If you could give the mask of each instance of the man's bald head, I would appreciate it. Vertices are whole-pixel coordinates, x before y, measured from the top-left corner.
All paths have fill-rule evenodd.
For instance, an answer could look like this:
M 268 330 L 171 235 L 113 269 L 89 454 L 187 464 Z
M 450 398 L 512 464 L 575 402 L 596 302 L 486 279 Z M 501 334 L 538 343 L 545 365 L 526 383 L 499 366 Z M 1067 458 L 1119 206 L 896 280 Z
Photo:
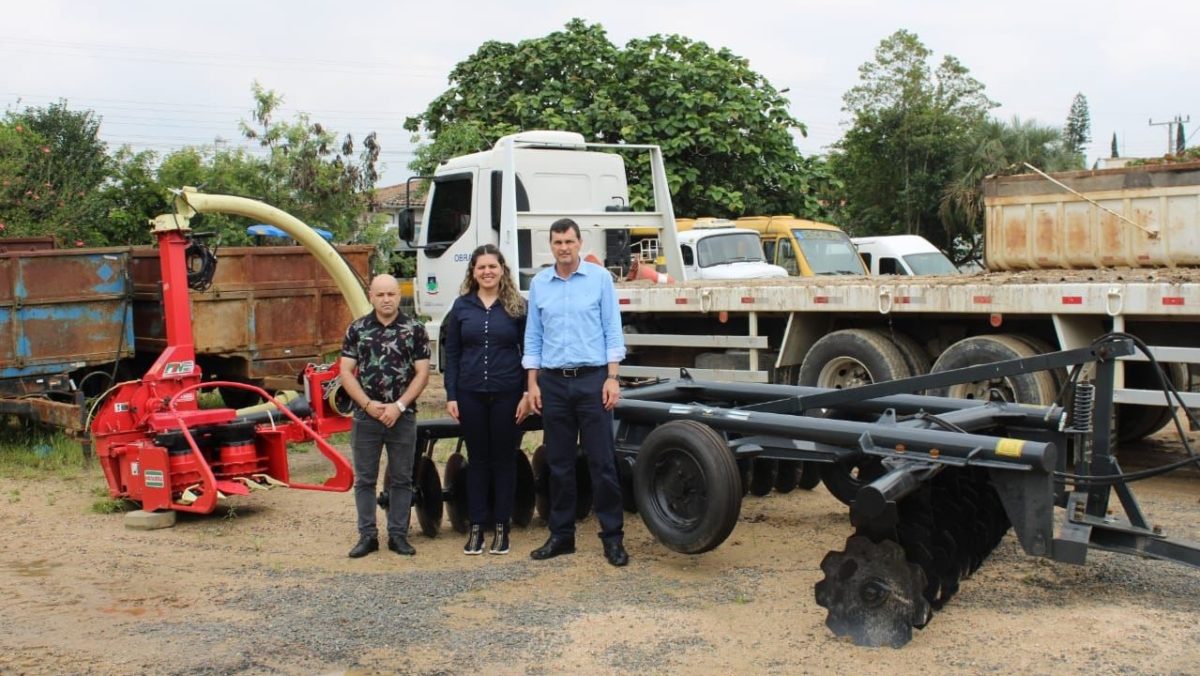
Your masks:
M 373 278 L 369 291 L 369 299 L 378 319 L 385 324 L 389 323 L 397 317 L 400 297 L 399 284 L 395 277 L 389 274 L 381 274 Z

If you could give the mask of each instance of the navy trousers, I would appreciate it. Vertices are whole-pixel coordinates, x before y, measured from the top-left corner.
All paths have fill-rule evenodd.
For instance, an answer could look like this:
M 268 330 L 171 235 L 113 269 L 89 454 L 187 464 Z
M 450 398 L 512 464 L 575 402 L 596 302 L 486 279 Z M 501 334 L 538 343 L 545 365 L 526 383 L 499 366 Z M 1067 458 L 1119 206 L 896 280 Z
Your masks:
M 575 533 L 576 493 L 575 473 L 577 450 L 580 440 L 587 457 L 594 498 L 594 509 L 601 528 L 599 536 L 605 542 L 620 542 L 623 538 L 623 513 L 620 487 L 616 464 L 612 413 L 603 408 L 602 391 L 606 377 L 606 369 L 602 368 L 571 378 L 545 370 L 539 371 L 538 384 L 541 391 L 544 438 L 550 474 L 550 507 L 549 528 L 553 536 L 573 538 Z
M 515 454 L 520 433 L 515 421 L 516 409 L 522 395 L 520 390 L 497 393 L 460 391 L 457 398 L 462 434 L 467 447 L 468 459 L 468 508 L 470 521 L 474 524 L 507 523 L 511 517 L 515 497 L 516 467 Z M 489 492 L 493 501 L 488 502 Z

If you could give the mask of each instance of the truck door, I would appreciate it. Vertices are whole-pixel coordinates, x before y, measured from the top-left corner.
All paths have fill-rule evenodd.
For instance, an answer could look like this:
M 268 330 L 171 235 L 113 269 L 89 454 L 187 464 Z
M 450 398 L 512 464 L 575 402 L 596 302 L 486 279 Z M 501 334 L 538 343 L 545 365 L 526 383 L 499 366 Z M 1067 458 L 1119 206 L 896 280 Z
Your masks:
M 477 245 L 476 234 L 468 235 L 473 229 L 475 174 L 473 170 L 437 177 L 432 184 L 427 218 L 418 241 L 424 246 L 418 253 L 420 278 L 416 282 L 419 312 L 435 316 L 443 315 L 457 295 L 472 251 Z
M 796 258 L 795 251 L 790 238 L 781 238 L 778 243 L 777 259 L 776 264 L 787 270 L 790 276 L 800 276 L 799 267 Z

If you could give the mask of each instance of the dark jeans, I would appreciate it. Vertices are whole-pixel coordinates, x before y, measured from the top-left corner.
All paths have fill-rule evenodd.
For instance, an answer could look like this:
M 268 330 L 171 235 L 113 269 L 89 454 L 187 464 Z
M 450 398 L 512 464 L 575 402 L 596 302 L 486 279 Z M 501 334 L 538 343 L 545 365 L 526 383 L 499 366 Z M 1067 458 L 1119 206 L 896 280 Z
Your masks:
M 379 537 L 375 516 L 377 484 L 382 450 L 387 449 L 387 483 L 390 499 L 387 515 L 387 531 L 389 536 L 407 536 L 412 497 L 412 475 L 414 464 L 416 425 L 415 414 L 411 411 L 405 411 L 390 429 L 360 410 L 354 416 L 351 432 L 351 445 L 353 457 L 355 502 L 357 513 L 357 528 L 360 536 Z
M 523 392 L 518 391 L 495 393 L 460 391 L 457 396 L 462 434 L 466 442 L 469 464 L 467 477 L 469 517 L 472 524 L 507 523 L 511 517 L 515 494 L 516 470 L 515 454 L 519 438 L 519 429 L 515 421 L 515 412 Z M 492 495 L 492 503 L 488 505 L 489 489 Z
M 579 440 L 587 456 L 594 497 L 594 509 L 601 528 L 600 537 L 604 542 L 620 542 L 623 538 L 623 517 L 621 493 L 616 465 L 612 413 L 603 408 L 602 390 L 606 377 L 606 369 L 602 368 L 571 379 L 545 370 L 539 372 L 538 384 L 541 391 L 544 437 L 550 474 L 550 510 L 549 525 L 552 536 L 575 537 L 576 487 L 575 468 Z

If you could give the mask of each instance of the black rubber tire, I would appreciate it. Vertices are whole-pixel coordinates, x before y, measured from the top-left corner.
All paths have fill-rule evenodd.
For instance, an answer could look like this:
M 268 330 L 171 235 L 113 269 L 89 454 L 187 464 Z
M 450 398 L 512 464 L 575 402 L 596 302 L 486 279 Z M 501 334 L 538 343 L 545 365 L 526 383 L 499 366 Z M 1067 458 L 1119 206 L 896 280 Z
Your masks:
M 774 490 L 779 493 L 786 494 L 792 491 L 796 488 L 802 463 L 798 461 L 793 461 L 779 460 L 778 465 L 777 472 L 774 484 Z
M 535 481 L 529 457 L 519 448 L 515 450 L 516 476 L 514 502 L 512 514 L 512 522 L 514 526 L 523 528 L 528 527 L 532 520 L 536 504 Z
M 994 391 L 999 391 L 1003 399 L 1010 402 L 1044 406 L 1050 405 L 1057 393 L 1054 377 L 1050 373 L 1042 371 L 1011 376 L 994 382 L 976 382 L 927 390 L 928 395 L 968 399 L 994 398 Z M 932 368 L 930 373 L 937 373 L 961 368 L 1035 356 L 1037 352 L 1026 343 L 1011 335 L 995 334 L 969 337 L 953 344 L 940 355 Z
M 820 465 L 820 476 L 828 491 L 838 500 L 848 506 L 852 504 L 860 488 L 883 475 L 884 471 L 881 459 L 874 456 L 862 456 L 851 461 L 838 463 L 824 463 Z
M 443 516 L 443 493 L 440 480 L 436 466 L 430 457 L 426 455 L 418 455 L 413 476 L 413 505 L 416 511 L 419 527 L 425 536 L 432 538 L 438 535 Z
M 539 445 L 534 451 L 531 461 L 531 469 L 533 473 L 534 481 L 535 506 L 537 515 L 544 521 L 548 522 L 550 513 L 549 492 L 549 470 L 546 458 L 545 445 Z
M 636 461 L 634 456 L 619 454 L 616 459 L 622 497 L 622 506 L 624 511 L 631 514 L 637 512 L 637 507 L 634 495 L 634 468 Z
M 576 470 L 575 474 L 576 484 L 576 520 L 580 521 L 586 518 L 591 513 L 593 504 L 593 490 L 587 456 L 581 449 L 576 456 Z
M 797 486 L 804 490 L 813 490 L 817 485 L 821 483 L 821 463 L 809 461 L 801 463 L 801 467 L 798 474 Z
M 903 355 L 893 342 L 876 331 L 865 329 L 845 329 L 828 334 L 816 342 L 805 356 L 799 372 L 799 385 L 840 389 L 907 377 L 911 374 Z
M 752 462 L 752 473 L 749 491 L 752 495 L 759 497 L 767 496 L 773 488 L 778 475 L 779 463 L 775 459 L 754 458 Z
M 1133 405 L 1117 405 L 1115 409 L 1116 425 L 1116 438 L 1119 443 L 1129 444 L 1140 440 L 1155 433 L 1171 422 L 1171 410 L 1167 407 L 1153 407 Z M 1134 389 L 1161 390 L 1162 385 L 1149 362 L 1124 362 L 1126 387 Z M 1186 392 L 1189 376 L 1186 364 L 1159 362 L 1177 390 L 1181 392 Z M 1183 422 L 1185 414 L 1182 410 L 1176 413 Z
M 464 456 L 460 453 L 455 452 L 448 457 L 444 472 L 444 493 L 446 505 L 446 515 L 453 529 L 460 534 L 464 534 L 468 531 L 470 521 L 469 516 L 467 478 L 468 464 Z
M 663 423 L 647 435 L 639 450 L 634 475 L 634 490 L 639 512 L 648 530 L 668 548 L 680 553 L 699 554 L 719 546 L 731 533 L 738 519 L 742 496 L 737 464 L 723 437 L 711 428 L 695 421 L 682 420 Z
M 876 331 L 895 345 L 903 357 L 911 376 L 927 374 L 932 366 L 932 360 L 927 350 L 917 341 L 905 333 L 889 329 L 880 329 Z
M 1038 337 L 1027 334 L 1012 334 L 1013 337 L 1027 344 L 1038 354 L 1048 354 L 1059 350 L 1049 342 Z M 1060 391 L 1069 378 L 1069 374 L 1065 368 L 1060 368 L 1048 371 L 1055 381 L 1056 389 L 1056 397 L 1058 391 Z

